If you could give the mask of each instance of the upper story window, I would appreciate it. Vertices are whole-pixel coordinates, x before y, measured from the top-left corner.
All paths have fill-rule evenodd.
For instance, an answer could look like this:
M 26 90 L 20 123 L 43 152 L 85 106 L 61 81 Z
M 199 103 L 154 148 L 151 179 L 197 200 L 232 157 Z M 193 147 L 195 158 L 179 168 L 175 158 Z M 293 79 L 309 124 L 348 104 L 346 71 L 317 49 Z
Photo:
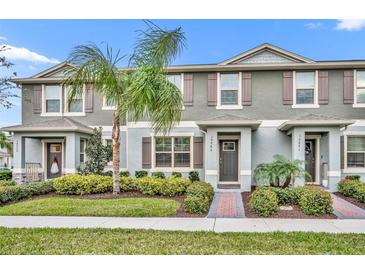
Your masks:
M 356 101 L 354 101 L 358 104 L 365 104 L 365 71 L 356 71 L 356 80 L 355 95 Z
M 102 109 L 105 110 L 114 110 L 116 109 L 115 104 L 115 100 L 111 99 L 109 99 L 104 96 L 103 99 L 103 105 Z
M 45 85 L 44 87 L 45 107 L 45 111 L 43 112 L 50 113 L 60 113 L 61 111 L 61 103 L 62 93 L 62 89 L 60 85 Z
M 296 72 L 295 87 L 296 95 L 296 104 L 315 104 L 315 72 Z
M 81 92 L 76 94 L 75 95 L 70 102 L 68 101 L 71 93 L 71 90 L 68 88 L 66 88 L 66 112 L 73 113 L 82 113 L 83 111 L 83 103 L 84 105 L 83 95 Z
M 155 137 L 155 167 L 190 167 L 191 165 L 190 137 Z
M 231 74 L 220 74 L 220 93 L 221 105 L 237 105 L 238 103 L 239 83 L 239 77 L 238 73 L 233 73 Z
M 173 84 L 181 91 L 182 89 L 182 79 L 181 74 L 170 74 L 166 76 L 168 77 L 167 78 L 169 82 Z
M 347 136 L 347 153 L 346 151 L 347 159 L 347 167 L 350 168 L 365 168 L 365 136 Z

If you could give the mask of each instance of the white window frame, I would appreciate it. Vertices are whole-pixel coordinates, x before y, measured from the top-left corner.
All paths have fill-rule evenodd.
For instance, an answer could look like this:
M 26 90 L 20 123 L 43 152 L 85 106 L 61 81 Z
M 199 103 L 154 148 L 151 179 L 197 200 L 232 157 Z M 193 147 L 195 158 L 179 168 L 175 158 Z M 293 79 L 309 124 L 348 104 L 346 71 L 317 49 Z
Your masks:
M 318 101 L 318 70 L 312 70 L 308 71 L 293 71 L 293 103 L 292 108 L 318 108 L 320 107 Z M 314 103 L 312 104 L 297 104 L 296 99 L 296 89 L 297 91 L 296 84 L 296 73 L 298 72 L 314 72 L 315 74 L 314 96 Z
M 85 110 L 85 98 L 86 86 L 84 85 L 83 84 L 82 102 L 82 112 L 69 112 L 68 105 L 68 94 L 67 87 L 65 86 L 63 86 L 64 100 L 65 104 L 64 105 L 64 116 L 84 116 L 86 115 Z
M 82 138 L 80 140 L 80 144 L 79 159 L 80 165 L 83 164 L 85 164 L 86 160 L 86 144 L 87 140 Z M 85 142 L 84 143 L 84 152 L 82 154 L 81 150 L 81 141 Z M 81 162 L 81 155 L 83 154 L 84 156 L 84 160 L 85 161 Z
M 116 106 L 115 105 L 113 106 L 107 106 L 106 103 L 106 98 L 107 97 L 103 96 L 103 101 L 102 110 L 116 110 Z
M 63 108 L 63 104 L 62 95 L 63 91 L 62 84 L 58 84 L 60 88 L 59 101 L 60 99 L 60 111 L 58 112 L 46 112 L 46 90 L 46 84 L 42 84 L 42 109 L 41 116 L 50 117 L 63 116 L 62 110 Z M 57 84 L 48 84 L 51 86 L 57 86 Z
M 364 137 L 365 139 L 365 132 L 344 132 L 344 147 L 343 156 L 344 166 L 343 173 L 365 173 L 365 167 L 348 167 L 347 164 L 347 152 L 348 154 L 347 147 L 347 138 L 350 137 Z
M 151 143 L 152 141 L 151 148 L 151 153 L 152 165 L 151 172 L 157 171 L 168 172 L 176 171 L 179 172 L 188 172 L 192 170 L 193 168 L 193 138 L 194 134 L 192 133 L 173 133 L 170 135 L 155 135 L 151 132 Z M 155 148 L 155 138 L 157 138 L 160 137 L 173 138 L 172 143 L 172 152 L 171 150 L 172 158 L 172 167 L 156 167 L 156 161 L 155 157 L 156 153 Z M 188 167 L 174 167 L 174 152 L 173 148 L 174 144 L 174 138 L 177 137 L 190 137 L 190 166 Z
M 354 88 L 353 92 L 354 100 L 353 108 L 365 108 L 365 103 L 357 103 L 357 71 L 358 70 L 354 69 L 354 78 L 353 76 L 354 80 Z M 365 71 L 365 70 L 359 70 L 361 71 Z
M 180 89 L 182 99 L 184 95 L 184 73 L 180 73 L 180 77 L 181 81 L 180 79 L 181 83 L 180 84 L 181 88 Z M 185 110 L 185 107 L 183 101 L 182 104 L 182 110 Z M 170 75 L 179 75 L 179 73 L 170 73 L 172 74 L 167 74 Z
M 233 105 L 222 105 L 221 102 L 221 73 L 219 72 L 217 72 L 217 104 L 216 109 L 243 109 L 242 102 L 242 80 L 241 82 L 242 76 L 242 72 L 227 72 L 227 74 L 238 74 L 238 89 L 237 104 Z

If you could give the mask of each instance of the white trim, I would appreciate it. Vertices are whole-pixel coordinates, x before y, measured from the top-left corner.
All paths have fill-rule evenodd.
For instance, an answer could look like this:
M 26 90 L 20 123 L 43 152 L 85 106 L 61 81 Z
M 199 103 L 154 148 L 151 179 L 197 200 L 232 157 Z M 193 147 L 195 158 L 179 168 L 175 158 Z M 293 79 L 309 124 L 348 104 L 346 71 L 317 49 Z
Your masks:
M 345 136 L 349 135 L 350 136 L 365 136 L 365 131 L 344 131 L 343 134 Z
M 240 170 L 240 176 L 251 176 L 252 175 L 252 171 L 250 170 Z
M 279 126 L 285 122 L 289 120 L 262 120 L 262 121 L 259 127 L 261 128 L 261 127 L 265 128 L 266 127 L 275 127 L 275 128 Z
M 357 137 L 355 136 L 363 137 L 365 136 L 365 132 L 363 131 L 347 131 L 343 132 L 344 140 L 344 149 L 343 153 L 344 163 L 343 161 L 344 168 L 344 172 L 351 173 L 360 173 L 364 171 L 365 171 L 365 167 L 348 167 L 347 164 L 347 153 L 348 155 L 347 146 L 347 139 L 349 136 L 352 137 Z
M 354 101 L 353 108 L 365 108 L 365 103 L 357 103 L 357 69 L 354 69 L 353 71 L 354 75 L 353 80 L 354 81 L 353 85 L 354 89 L 353 91 Z M 364 70 L 359 70 L 362 71 Z
M 101 127 L 102 128 L 102 132 L 112 132 L 112 128 L 114 127 L 110 126 L 105 126 L 99 125 L 95 125 L 93 126 L 88 126 L 91 128 L 97 128 Z M 120 131 L 127 131 L 127 126 L 120 126 Z
M 218 181 L 218 184 L 221 185 L 240 185 L 240 182 L 238 181 Z
M 340 177 L 341 175 L 341 171 L 328 171 L 328 177 Z
M 212 176 L 217 176 L 218 175 L 218 171 L 216 170 L 206 170 L 205 173 L 205 175 Z
M 365 168 L 346 168 L 341 171 L 344 173 L 365 173 Z
M 242 102 L 242 72 L 238 72 L 225 73 L 228 74 L 238 74 L 238 88 L 237 93 L 238 91 L 237 98 L 237 104 L 233 105 L 222 105 L 221 102 L 221 84 L 220 86 L 221 80 L 221 73 L 219 72 L 217 72 L 217 102 L 216 109 L 239 109 L 243 109 Z
M 76 173 L 77 170 L 74 168 L 65 168 L 64 171 L 65 174 L 74 173 Z
M 152 128 L 152 126 L 150 122 L 144 121 L 140 121 L 142 122 L 128 122 L 127 125 L 128 128 Z M 181 121 L 181 122 L 175 125 L 174 128 L 196 128 L 198 127 L 195 121 Z
M 43 84 L 41 85 L 42 89 L 42 110 L 40 116 L 45 117 L 62 117 L 63 115 L 62 111 L 63 107 L 63 99 L 62 101 L 63 95 L 62 96 L 63 91 L 62 84 L 58 84 L 58 85 L 60 88 L 60 93 L 59 97 L 60 103 L 60 111 L 58 112 L 46 112 L 46 98 L 45 93 L 46 89 L 44 88 L 48 85 Z M 57 86 L 57 84 L 49 84 L 49 86 Z
M 25 168 L 13 168 L 12 171 L 14 173 L 24 173 L 25 172 Z
M 297 71 L 293 71 L 293 101 L 292 108 L 318 108 L 320 107 L 318 103 L 318 70 L 314 70 L 315 77 L 314 82 L 315 80 L 314 93 L 314 100 L 313 104 L 297 104 L 296 99 L 296 89 L 297 91 L 296 84 L 296 75 Z M 308 72 L 306 71 L 298 71 L 301 72 Z M 313 72 L 313 70 L 311 71 L 307 71 L 309 72 Z

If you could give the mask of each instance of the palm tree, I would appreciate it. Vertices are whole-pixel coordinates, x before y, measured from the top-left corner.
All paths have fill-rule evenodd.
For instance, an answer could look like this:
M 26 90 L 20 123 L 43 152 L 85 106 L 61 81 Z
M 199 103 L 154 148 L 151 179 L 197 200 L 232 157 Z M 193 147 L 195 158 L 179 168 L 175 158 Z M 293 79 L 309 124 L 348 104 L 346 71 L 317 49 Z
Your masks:
M 0 131 L 0 148 L 4 148 L 9 152 L 7 153 L 12 154 L 12 143 L 10 142 L 9 141 L 6 136 L 5 133 Z
M 105 54 L 97 45 L 92 43 L 85 45 L 76 46 L 72 51 L 68 61 L 72 65 L 68 71 L 68 77 L 64 84 L 70 86 L 69 104 L 76 94 L 82 93 L 84 84 L 92 83 L 96 91 L 109 100 L 115 103 L 116 109 L 113 114 L 112 123 L 112 137 L 113 185 L 113 193 L 117 195 L 120 191 L 119 169 L 120 165 L 120 122 L 125 119 L 135 122 L 143 118 L 149 119 L 155 132 L 168 132 L 181 119 L 182 101 L 181 94 L 177 87 L 167 80 L 165 67 L 170 64 L 181 51 L 184 45 L 185 38 L 181 28 L 168 31 L 160 28 L 150 22 L 147 22 L 148 30 L 139 32 L 139 37 L 132 55 L 129 60 L 129 69 L 120 70 L 117 66 L 123 58 L 118 50 L 115 54 L 113 49 L 107 45 Z

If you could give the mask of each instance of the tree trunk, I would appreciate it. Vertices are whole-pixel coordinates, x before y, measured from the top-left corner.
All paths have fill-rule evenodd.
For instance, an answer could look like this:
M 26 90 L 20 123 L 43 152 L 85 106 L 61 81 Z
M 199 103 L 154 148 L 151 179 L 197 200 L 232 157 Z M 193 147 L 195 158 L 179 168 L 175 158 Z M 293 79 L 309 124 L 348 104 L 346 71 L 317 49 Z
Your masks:
M 288 176 L 286 179 L 285 183 L 283 184 L 282 188 L 286 188 L 289 187 L 289 186 L 291 182 L 291 176 Z
M 116 111 L 113 113 L 113 117 L 112 138 L 112 151 L 113 173 L 113 194 L 115 195 L 120 193 L 120 177 L 119 173 L 120 163 L 120 118 L 119 113 L 120 112 Z

